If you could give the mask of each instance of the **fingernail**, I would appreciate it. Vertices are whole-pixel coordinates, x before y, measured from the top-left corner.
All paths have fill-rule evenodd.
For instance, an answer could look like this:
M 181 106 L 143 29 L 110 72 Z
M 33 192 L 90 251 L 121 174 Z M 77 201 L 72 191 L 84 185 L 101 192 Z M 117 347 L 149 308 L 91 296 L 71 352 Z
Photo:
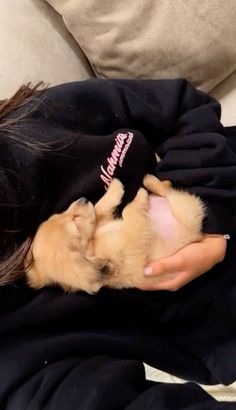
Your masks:
M 153 273 L 153 268 L 149 266 L 148 266 L 144 268 L 144 275 L 147 276 L 151 276 Z

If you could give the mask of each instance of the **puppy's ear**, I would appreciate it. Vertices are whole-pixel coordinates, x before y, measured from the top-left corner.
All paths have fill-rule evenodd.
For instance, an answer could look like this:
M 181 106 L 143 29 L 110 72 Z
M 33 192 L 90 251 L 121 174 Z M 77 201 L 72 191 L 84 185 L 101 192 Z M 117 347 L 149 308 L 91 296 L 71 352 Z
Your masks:
M 99 273 L 102 275 L 110 275 L 114 274 L 116 270 L 116 266 L 111 261 L 107 259 L 103 259 L 95 257 L 86 257 L 86 260 L 93 264 L 98 273 Z

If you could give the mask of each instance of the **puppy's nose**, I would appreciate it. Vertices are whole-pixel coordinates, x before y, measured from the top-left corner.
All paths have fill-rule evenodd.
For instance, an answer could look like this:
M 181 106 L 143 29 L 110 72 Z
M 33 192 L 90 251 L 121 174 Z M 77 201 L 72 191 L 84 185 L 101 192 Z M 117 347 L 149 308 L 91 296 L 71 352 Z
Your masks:
M 77 204 L 80 205 L 86 205 L 89 201 L 86 199 L 88 198 L 82 197 L 81 198 L 77 200 Z

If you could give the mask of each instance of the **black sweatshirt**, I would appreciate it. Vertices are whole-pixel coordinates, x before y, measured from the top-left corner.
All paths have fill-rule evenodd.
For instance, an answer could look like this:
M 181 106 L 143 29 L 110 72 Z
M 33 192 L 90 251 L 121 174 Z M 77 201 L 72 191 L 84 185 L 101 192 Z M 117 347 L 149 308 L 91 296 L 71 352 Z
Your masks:
M 16 126 L 16 131 L 42 144 L 42 150 L 32 150 L 12 141 L 2 144 L 2 163 L 13 188 L 7 194 L 11 203 L 14 196 L 17 204 L 21 203 L 21 207 L 16 207 L 14 222 L 12 218 L 12 209 L 7 208 L 8 214 L 1 220 L 2 227 L 31 229 L 55 211 L 62 211 L 73 200 L 85 195 L 94 202 L 104 193 L 107 182 L 111 176 L 119 177 L 126 186 L 126 200 L 132 199 L 141 183 L 145 172 L 154 172 L 162 179 L 168 178 L 177 186 L 181 186 L 201 196 L 208 205 L 208 218 L 205 222 L 204 231 L 214 233 L 233 233 L 236 228 L 235 208 L 236 198 L 236 155 L 226 137 L 226 131 L 220 122 L 220 106 L 213 98 L 195 89 L 186 81 L 180 79 L 171 81 L 99 80 L 91 80 L 54 87 L 44 92 L 41 98 L 43 102 L 31 116 Z M 158 166 L 155 161 L 154 152 L 158 153 L 162 160 Z M 44 144 L 52 143 L 52 148 L 47 148 Z M 109 160 L 114 162 L 109 167 Z
M 84 196 L 95 202 L 105 191 L 105 187 L 113 176 L 120 178 L 126 187 L 125 203 L 133 198 L 146 172 L 152 172 L 162 179 L 168 178 L 177 186 L 183 187 L 201 196 L 208 204 L 208 216 L 204 225 L 204 232 L 231 233 L 232 239 L 229 244 L 225 261 L 176 293 L 154 292 L 102 290 L 96 297 L 82 293 L 66 294 L 56 287 L 36 292 L 29 289 L 22 283 L 0 288 L 0 409 L 14 410 L 115 409 L 176 409 L 189 405 L 188 409 L 196 409 L 195 403 L 207 405 L 209 409 L 232 408 L 226 403 L 221 407 L 193 384 L 171 387 L 145 382 L 142 361 L 180 376 L 203 383 L 232 382 L 236 377 L 236 364 L 232 359 L 236 354 L 236 258 L 234 254 L 236 223 L 236 128 L 225 129 L 220 122 L 220 105 L 211 97 L 195 89 L 186 81 L 179 79 L 166 81 L 144 80 L 93 80 L 54 87 L 42 93 L 40 107 L 17 125 L 15 131 L 23 136 L 21 143 L 1 138 L 1 166 L 5 168 L 1 183 L 5 185 L 5 202 L 14 203 L 14 207 L 5 207 L 0 229 L 22 230 L 17 238 L 18 242 L 36 230 L 39 223 L 52 213 L 62 211 L 75 199 Z M 40 143 L 40 149 L 25 147 L 26 137 Z M 156 163 L 155 152 L 162 158 L 161 163 Z M 169 393 L 174 400 L 165 400 Z

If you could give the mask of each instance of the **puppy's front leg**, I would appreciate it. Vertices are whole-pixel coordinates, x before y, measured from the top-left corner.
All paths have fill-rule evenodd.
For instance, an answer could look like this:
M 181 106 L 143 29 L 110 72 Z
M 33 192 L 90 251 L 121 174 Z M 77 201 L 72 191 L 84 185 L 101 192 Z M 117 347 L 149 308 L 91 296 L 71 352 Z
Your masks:
M 100 200 L 96 203 L 95 208 L 96 215 L 98 222 L 102 222 L 111 220 L 113 218 L 113 214 L 115 210 L 121 202 L 124 194 L 124 188 L 122 183 L 117 179 L 113 179 L 110 184 L 107 191 Z
M 159 180 L 158 178 L 153 175 L 149 174 L 148 174 L 144 176 L 143 183 L 146 189 L 148 189 L 148 191 L 159 196 L 166 197 L 167 197 L 170 192 L 171 188 L 171 182 L 167 180 L 163 181 Z

